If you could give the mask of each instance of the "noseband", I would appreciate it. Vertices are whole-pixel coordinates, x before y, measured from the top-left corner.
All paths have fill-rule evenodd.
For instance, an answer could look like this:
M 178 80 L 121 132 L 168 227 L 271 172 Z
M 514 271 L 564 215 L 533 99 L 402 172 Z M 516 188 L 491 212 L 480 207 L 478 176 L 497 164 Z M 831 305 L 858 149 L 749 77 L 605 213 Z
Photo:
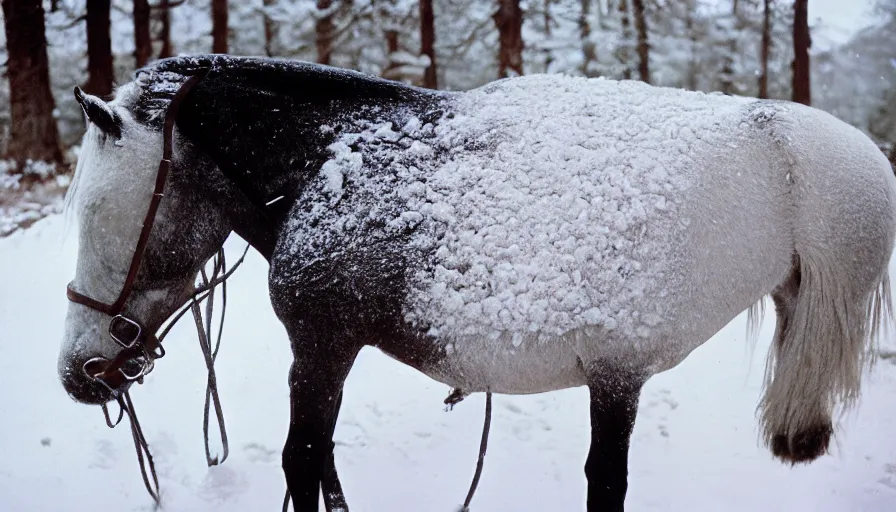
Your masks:
M 205 76 L 206 71 L 190 77 L 178 90 L 171 101 L 166 112 L 163 129 L 163 154 L 159 164 L 153 193 L 122 289 L 115 301 L 110 304 L 100 301 L 78 292 L 69 284 L 67 288 L 67 299 L 112 317 L 109 326 L 110 337 L 122 348 L 111 361 L 101 357 L 92 358 L 85 363 L 82 369 L 88 376 L 104 385 L 115 395 L 124 384 L 139 380 L 153 369 L 154 360 L 164 356 L 165 352 L 158 338 L 147 332 L 140 322 L 127 316 L 122 313 L 133 288 L 164 191 L 166 180 L 170 170 L 173 144 L 173 131 L 179 108 L 191 89 Z M 125 369 L 130 361 L 139 361 L 140 369 L 129 374 Z

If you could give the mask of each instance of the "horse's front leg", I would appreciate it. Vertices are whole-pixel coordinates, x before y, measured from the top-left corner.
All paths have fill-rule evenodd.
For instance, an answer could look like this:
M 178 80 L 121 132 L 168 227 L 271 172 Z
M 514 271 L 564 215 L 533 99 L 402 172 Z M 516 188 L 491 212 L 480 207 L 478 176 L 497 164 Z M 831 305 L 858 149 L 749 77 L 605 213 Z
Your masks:
M 342 388 L 358 350 L 340 350 L 324 343 L 295 343 L 295 358 L 290 371 L 291 417 L 289 431 L 283 453 L 283 468 L 295 512 L 317 512 L 319 508 L 319 498 L 322 485 L 326 496 L 328 511 L 345 504 L 334 466 L 332 439 L 341 398 Z
M 589 380 L 591 428 L 592 435 L 590 450 L 584 467 L 588 483 L 587 512 L 623 512 L 627 486 L 629 441 L 634 425 L 641 387 L 646 379 L 643 374 L 625 368 L 618 364 L 601 361 L 586 366 Z
M 338 476 L 335 464 L 334 448 L 333 437 L 342 401 L 342 388 L 341 388 L 338 396 L 335 407 L 336 412 L 333 416 L 329 433 L 329 444 L 330 448 L 325 465 L 324 474 L 321 484 L 326 512 L 348 512 L 348 506 Z

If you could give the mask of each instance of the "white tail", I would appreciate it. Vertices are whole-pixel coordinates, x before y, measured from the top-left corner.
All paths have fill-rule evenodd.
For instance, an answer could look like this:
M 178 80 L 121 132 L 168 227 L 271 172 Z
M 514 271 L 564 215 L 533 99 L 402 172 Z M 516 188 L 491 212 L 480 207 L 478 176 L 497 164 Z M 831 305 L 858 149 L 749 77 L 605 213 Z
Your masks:
M 760 404 L 761 423 L 764 439 L 776 456 L 791 463 L 808 462 L 825 453 L 833 430 L 833 415 L 838 408 L 848 409 L 858 399 L 863 369 L 873 356 L 873 345 L 883 323 L 892 317 L 888 270 L 896 232 L 896 191 L 892 170 L 880 151 L 861 133 L 822 113 L 806 109 L 795 112 L 810 119 L 791 127 L 789 136 L 803 141 L 792 169 L 794 263 L 791 275 L 773 291 L 778 323 L 766 370 L 765 392 Z

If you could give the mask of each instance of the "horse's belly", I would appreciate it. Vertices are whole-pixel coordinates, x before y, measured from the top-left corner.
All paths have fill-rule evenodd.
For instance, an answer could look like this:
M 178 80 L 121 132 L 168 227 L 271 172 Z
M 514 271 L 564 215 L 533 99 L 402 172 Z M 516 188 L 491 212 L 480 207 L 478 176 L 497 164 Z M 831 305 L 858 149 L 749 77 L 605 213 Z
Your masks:
M 515 346 L 510 339 L 497 342 L 483 337 L 473 337 L 449 343 L 443 358 L 436 364 L 422 370 L 433 379 L 468 392 L 487 391 L 510 394 L 527 394 L 558 390 L 587 384 L 583 366 L 573 345 L 562 340 L 545 343 L 525 343 Z

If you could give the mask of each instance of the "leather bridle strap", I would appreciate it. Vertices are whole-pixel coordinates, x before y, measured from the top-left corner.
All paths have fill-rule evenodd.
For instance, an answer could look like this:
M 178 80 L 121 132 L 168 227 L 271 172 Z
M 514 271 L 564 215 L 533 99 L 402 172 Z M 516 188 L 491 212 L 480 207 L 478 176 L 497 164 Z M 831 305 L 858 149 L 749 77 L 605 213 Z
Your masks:
M 70 301 L 83 305 L 113 317 L 123 311 L 126 302 L 133 288 L 155 219 L 157 211 L 164 193 L 164 189 L 170 169 L 173 150 L 173 131 L 179 109 L 184 100 L 195 85 L 209 72 L 205 70 L 189 78 L 180 88 L 172 99 L 166 112 L 163 129 L 163 153 L 158 169 L 154 188 L 152 196 L 122 290 L 116 300 L 111 305 L 77 292 L 68 284 L 67 291 L 67 296 Z

